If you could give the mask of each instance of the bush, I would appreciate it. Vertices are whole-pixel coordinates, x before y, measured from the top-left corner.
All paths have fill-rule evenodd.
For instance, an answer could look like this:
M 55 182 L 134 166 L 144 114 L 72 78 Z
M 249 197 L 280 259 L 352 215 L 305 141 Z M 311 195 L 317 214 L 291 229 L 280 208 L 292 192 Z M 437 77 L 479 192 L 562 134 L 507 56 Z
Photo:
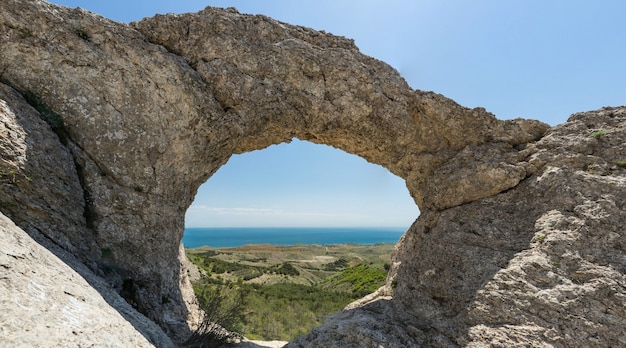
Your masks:
M 342 258 L 339 259 L 333 262 L 329 263 L 324 266 L 324 270 L 327 271 L 337 271 L 349 267 L 349 265 L 348 261 Z
M 205 283 L 195 288 L 196 297 L 203 312 L 203 317 L 197 329 L 185 343 L 186 347 L 227 347 L 231 345 L 238 339 L 242 337 L 237 331 L 241 329 L 243 317 L 243 311 L 246 304 L 245 300 L 246 294 L 242 283 L 231 283 L 225 286 L 214 285 L 209 283 Z
M 290 263 L 285 262 L 280 266 L 276 269 L 276 273 L 284 275 L 298 276 L 301 273 Z

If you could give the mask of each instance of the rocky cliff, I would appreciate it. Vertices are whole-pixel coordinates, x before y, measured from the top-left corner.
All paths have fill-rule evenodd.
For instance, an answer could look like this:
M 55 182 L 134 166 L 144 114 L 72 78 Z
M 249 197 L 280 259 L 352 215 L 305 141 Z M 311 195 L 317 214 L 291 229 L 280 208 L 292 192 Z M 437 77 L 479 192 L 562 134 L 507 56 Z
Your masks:
M 180 245 L 185 213 L 197 190 L 232 154 L 255 150 L 296 138 L 337 147 L 383 166 L 404 179 L 422 213 L 397 246 L 387 285 L 368 299 L 335 316 L 328 324 L 289 344 L 297 346 L 616 346 L 626 344 L 626 275 L 624 216 L 626 189 L 626 107 L 575 114 L 566 124 L 553 128 L 532 120 L 501 121 L 482 109 L 467 109 L 438 94 L 412 90 L 392 67 L 360 53 L 351 40 L 257 16 L 242 15 L 234 11 L 209 8 L 195 14 L 158 16 L 125 26 L 82 10 L 55 6 L 42 1 L 7 0 L 0 3 L 0 184 L 0 210 L 33 239 L 58 255 L 106 298 L 125 298 L 124 305 L 110 300 L 115 312 L 102 303 L 101 319 L 79 318 L 102 330 L 122 316 L 136 327 L 140 338 L 115 331 L 116 340 L 168 345 L 151 323 L 161 326 L 176 342 L 184 338 L 195 319 L 195 309 Z M 62 296 L 28 309 L 7 300 L 1 333 L 13 342 L 28 341 L 32 335 L 46 335 L 46 325 L 27 331 L 3 323 L 11 316 L 20 317 L 26 310 L 49 312 L 68 299 Z M 11 250 L 21 242 L 8 236 L 0 276 L 2 285 L 13 290 L 29 286 L 26 261 Z M 57 292 L 74 278 L 59 278 Z M 37 260 L 46 251 L 37 248 L 30 260 Z M 88 342 L 83 334 L 75 334 L 73 342 Z
M 393 300 L 382 300 L 336 315 L 328 324 L 291 343 L 288 347 L 319 347 L 340 339 L 344 347 L 358 347 L 367 342 L 367 346 L 484 347 L 615 347 L 626 345 L 626 106 L 576 114 L 564 124 L 549 130 L 543 138 L 519 151 L 519 164 L 527 168 L 527 176 L 515 186 L 498 194 L 446 209 L 424 211 L 398 244 L 394 253 L 393 267 L 386 286 L 378 295 L 393 295 Z M 465 167 L 471 158 L 463 150 L 458 157 L 463 161 L 450 160 L 445 166 L 451 166 L 449 177 L 461 182 L 467 180 Z

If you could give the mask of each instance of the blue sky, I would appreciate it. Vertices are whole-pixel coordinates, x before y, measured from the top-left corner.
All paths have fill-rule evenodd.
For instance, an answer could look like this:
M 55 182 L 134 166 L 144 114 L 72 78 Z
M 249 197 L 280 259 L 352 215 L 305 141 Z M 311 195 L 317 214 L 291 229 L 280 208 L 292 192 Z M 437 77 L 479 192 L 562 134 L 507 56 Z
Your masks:
M 362 52 L 382 60 L 396 68 L 413 88 L 440 93 L 467 107 L 482 106 L 503 120 L 518 117 L 539 119 L 552 125 L 562 123 L 574 112 L 626 104 L 626 27 L 623 23 L 626 1 L 533 0 L 515 1 L 489 0 L 401 0 L 397 1 L 307 0 L 254 1 L 184 0 L 139 0 L 135 1 L 53 0 L 57 4 L 88 9 L 116 21 L 129 22 L 159 13 L 195 12 L 207 6 L 236 7 L 241 13 L 263 14 L 279 20 L 353 38 Z M 329 147 L 296 141 L 262 150 L 235 156 L 199 189 L 196 200 L 187 213 L 187 226 L 409 226 L 419 213 L 402 181 L 384 169 Z

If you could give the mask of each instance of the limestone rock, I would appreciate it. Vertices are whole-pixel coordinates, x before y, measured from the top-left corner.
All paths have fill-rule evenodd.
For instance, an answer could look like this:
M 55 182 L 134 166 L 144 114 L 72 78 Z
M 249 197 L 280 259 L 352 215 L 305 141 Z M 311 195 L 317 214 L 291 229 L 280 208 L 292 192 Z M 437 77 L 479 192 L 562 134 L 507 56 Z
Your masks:
M 407 180 L 407 184 L 418 204 L 429 206 L 425 187 L 430 173 L 469 144 L 477 145 L 493 141 L 517 145 L 537 138 L 547 126 L 531 121 L 499 121 L 481 109 L 468 110 L 439 95 L 412 91 L 396 71 L 385 64 L 360 53 L 350 40 L 279 22 L 263 17 L 210 8 L 197 14 L 159 16 L 134 24 L 132 28 L 78 9 L 73 10 L 37 1 L 10 0 L 0 3 L 2 30 L 0 60 L 1 79 L 18 91 L 31 93 L 62 117 L 67 140 L 80 179 L 85 207 L 74 207 L 71 212 L 85 215 L 88 231 L 72 239 L 76 245 L 93 245 L 82 261 L 96 265 L 109 280 L 137 309 L 174 333 L 181 330 L 193 307 L 180 291 L 180 283 L 189 287 L 180 268 L 179 244 L 183 229 L 184 214 L 198 187 L 233 154 L 258 149 L 296 137 L 338 147 L 386 167 Z M 512 184 L 493 184 L 491 175 L 474 179 L 473 184 L 494 186 L 489 195 Z M 42 227 L 45 235 L 57 233 Z
M 576 114 L 564 124 L 554 128 L 548 135 L 528 150 L 529 162 L 546 163 L 515 192 L 510 193 L 512 199 L 532 207 L 528 222 L 532 224 L 522 231 L 528 244 L 511 258 L 507 266 L 497 271 L 476 294 L 467 309 L 470 342 L 496 341 L 532 345 L 540 342 L 544 345 L 594 347 L 623 346 L 626 342 L 626 173 L 623 162 L 626 157 L 626 106 Z M 502 204 L 510 194 L 506 193 L 494 201 Z
M 184 211 L 194 198 L 195 190 L 184 178 L 189 176 L 189 166 L 195 167 L 194 161 L 213 163 L 208 157 L 192 159 L 194 150 L 214 152 L 219 164 L 226 162 L 227 155 L 214 150 L 221 145 L 216 141 L 211 149 L 204 147 L 214 131 L 202 131 L 214 102 L 195 72 L 178 57 L 173 56 L 160 47 L 147 43 L 140 34 L 124 25 L 112 22 L 81 10 L 71 10 L 39 1 L 3 1 L 0 6 L 3 48 L 0 60 L 1 79 L 23 93 L 30 92 L 62 117 L 68 145 L 62 151 L 71 153 L 70 167 L 78 184 L 71 192 L 80 195 L 70 204 L 55 203 L 50 206 L 81 218 L 75 225 L 88 226 L 84 233 L 68 233 L 68 238 L 61 234 L 66 228 L 51 226 L 45 220 L 36 227 L 59 244 L 68 239 L 75 245 L 94 246 L 80 258 L 87 264 L 92 265 L 135 307 L 172 332 L 184 332 L 193 309 L 186 305 L 194 300 L 181 297 L 190 289 L 179 261 L 179 244 L 183 229 Z M 23 195 L 36 201 L 37 193 L 25 187 Z M 136 144 L 150 144 L 148 149 L 139 149 Z M 177 180 L 183 185 L 175 188 L 170 185 Z M 50 216 L 64 216 L 47 210 Z M 31 220 L 26 215 L 18 223 Z M 55 101 L 54 94 L 64 102 Z
M 0 294 L 0 346 L 5 347 L 73 347 L 100 346 L 115 347 L 152 347 L 156 345 L 162 347 L 173 346 L 170 340 L 158 327 L 136 312 L 103 281 L 99 279 L 78 262 L 74 260 L 73 267 L 79 268 L 82 275 L 66 264 L 71 262 L 71 255 L 64 254 L 67 259 L 63 261 L 35 241 L 6 217 L 0 213 Z M 57 248 L 56 253 L 64 253 L 61 249 Z M 55 247 L 48 245 L 51 250 Z
M 601 110 L 573 115 L 567 123 L 554 128 L 541 140 L 525 149 L 519 166 L 527 166 L 532 174 L 506 192 L 439 211 L 425 211 L 399 242 L 393 257 L 393 265 L 384 294 L 393 293 L 393 301 L 376 305 L 389 307 L 382 319 L 379 315 L 343 314 L 350 319 L 339 324 L 332 322 L 289 344 L 294 347 L 324 346 L 333 342 L 357 342 L 373 316 L 390 327 L 415 327 L 413 346 L 440 347 L 470 346 L 523 347 L 533 346 L 576 347 L 612 347 L 625 345 L 626 329 L 626 173 L 623 162 L 626 157 L 626 107 Z M 387 336 L 364 346 L 400 347 L 407 345 L 402 341 L 391 341 Z M 375 333 L 386 329 L 376 327 Z
M 351 40 L 237 11 L 208 8 L 196 14 L 156 16 L 127 26 L 81 10 L 55 6 L 39 0 L 5 0 L 0 3 L 0 150 L 2 170 L 2 211 L 33 237 L 77 257 L 111 285 L 130 305 L 167 331 L 177 342 L 183 340 L 197 317 L 180 244 L 186 211 L 198 189 L 232 154 L 255 150 L 296 138 L 334 146 L 383 166 L 404 179 L 422 214 L 396 246 L 387 286 L 360 303 L 364 306 L 338 314 L 329 324 L 293 342 L 292 346 L 388 346 L 620 346 L 625 335 L 624 288 L 625 107 L 575 114 L 567 123 L 549 130 L 546 124 L 530 120 L 499 120 L 482 108 L 468 109 L 438 94 L 412 90 L 393 68 L 358 51 Z M 48 126 L 38 118 L 53 115 Z
M 84 215 L 85 209 L 85 202 L 82 189 L 73 158 L 67 148 L 63 146 L 59 138 L 43 120 L 39 112 L 27 103 L 21 95 L 11 88 L 0 82 L 0 193 L 0 207 L 4 213 L 26 230 L 33 234 L 43 232 L 66 250 L 77 255 L 88 255 L 93 253 L 94 242 L 92 232 L 87 229 Z
M 528 120 L 500 121 L 481 108 L 469 110 L 440 95 L 413 91 L 395 70 L 386 64 L 360 53 L 351 40 L 276 21 L 263 16 L 251 16 L 213 8 L 208 8 L 196 14 L 156 16 L 131 25 L 144 34 L 150 42 L 156 43 L 183 57 L 211 87 L 212 92 L 229 117 L 240 125 L 241 137 L 233 151 L 237 153 L 260 149 L 272 144 L 288 141 L 293 137 L 333 146 L 381 165 L 407 180 L 407 185 L 418 205 L 431 205 L 425 179 L 440 164 L 468 145 L 477 145 L 489 142 L 505 143 L 514 146 L 530 142 L 542 136 L 548 125 Z M 482 186 L 497 186 L 485 194 L 494 194 L 511 183 L 500 185 L 494 177 L 477 177 L 472 183 Z M 498 162 L 492 170 L 498 172 Z

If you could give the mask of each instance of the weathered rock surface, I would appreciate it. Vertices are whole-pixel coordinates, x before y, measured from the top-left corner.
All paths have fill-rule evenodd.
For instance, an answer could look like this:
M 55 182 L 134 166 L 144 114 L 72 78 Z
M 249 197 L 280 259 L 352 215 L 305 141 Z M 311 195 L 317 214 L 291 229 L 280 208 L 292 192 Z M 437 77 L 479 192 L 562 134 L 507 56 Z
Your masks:
M 160 328 L 134 310 L 105 282 L 94 275 L 70 255 L 59 248 L 49 244 L 47 247 L 64 256 L 63 262 L 49 250 L 40 245 L 4 215 L 0 214 L 0 300 L 0 342 L 3 347 L 133 347 L 174 346 Z
M 567 124 L 551 129 L 539 122 L 528 120 L 501 121 L 481 108 L 469 110 L 438 94 L 411 90 L 397 72 L 382 62 L 361 54 L 350 40 L 257 16 L 210 8 L 195 14 L 158 16 L 127 26 L 84 11 L 54 6 L 38 0 L 7 0 L 0 2 L 0 79 L 1 85 L 0 164 L 4 169 L 0 210 L 35 238 L 44 240 L 77 257 L 111 285 L 127 302 L 181 341 L 196 313 L 180 247 L 185 212 L 199 187 L 232 155 L 297 138 L 334 146 L 381 165 L 404 179 L 422 214 L 397 245 L 388 284 L 378 293 L 385 298 L 336 315 L 327 325 L 289 344 L 293 346 L 593 346 L 621 346 L 626 324 L 624 206 L 625 192 L 625 108 L 618 108 L 574 115 Z M 57 136 L 37 116 L 59 117 L 47 118 Z M 15 89 L 39 109 L 32 109 Z M 603 129 L 604 135 L 590 136 L 593 131 Z
M 88 346 L 90 345 L 116 347 L 133 346 L 173 346 L 170 340 L 159 327 L 137 312 L 103 280 L 95 275 L 75 257 L 88 255 L 91 244 L 78 244 L 83 238 L 87 243 L 91 234 L 85 223 L 83 193 L 71 154 L 42 119 L 40 113 L 32 107 L 13 89 L 0 83 L 0 182 L 2 190 L 0 204 L 13 220 L 0 213 L 0 327 L 0 342 L 3 347 Z M 13 221 L 19 223 L 24 229 L 16 227 Z
M 0 200 L 2 211 L 25 230 L 34 235 L 41 232 L 63 248 L 76 255 L 89 255 L 93 253 L 94 241 L 93 232 L 86 228 L 84 196 L 73 158 L 67 148 L 63 146 L 59 138 L 43 120 L 39 112 L 29 105 L 19 93 L 0 82 L 0 181 L 2 193 Z M 82 239 L 83 243 L 75 243 Z
M 340 314 L 348 320 L 334 321 L 291 343 L 288 347 L 317 347 L 340 341 L 344 347 L 358 347 L 364 336 L 373 337 L 382 332 L 381 325 L 400 333 L 388 335 L 369 345 L 447 347 L 453 346 L 540 347 L 617 347 L 626 344 L 626 168 L 626 106 L 576 114 L 566 123 L 551 129 L 545 137 L 520 152 L 520 165 L 528 168 L 529 176 L 513 188 L 497 195 L 440 211 L 425 211 L 398 244 L 394 256 L 394 265 L 383 294 L 393 294 L 393 301 L 381 301 L 350 311 L 356 314 Z M 391 341 L 390 336 L 414 338 L 411 344 L 396 340 Z M 590 136 L 601 129 L 602 136 Z M 458 180 L 464 180 L 464 175 L 461 169 Z

